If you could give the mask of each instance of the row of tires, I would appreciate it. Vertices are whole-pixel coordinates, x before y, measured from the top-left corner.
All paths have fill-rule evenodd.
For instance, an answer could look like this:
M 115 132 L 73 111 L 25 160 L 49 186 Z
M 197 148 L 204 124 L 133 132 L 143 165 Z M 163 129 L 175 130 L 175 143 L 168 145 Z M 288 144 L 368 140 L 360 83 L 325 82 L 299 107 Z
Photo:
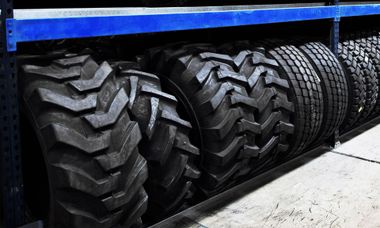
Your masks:
M 86 50 L 79 53 L 55 52 L 21 63 L 19 82 L 22 95 L 23 111 L 30 122 L 38 139 L 45 161 L 49 184 L 49 198 L 47 222 L 51 227 L 129 227 L 155 222 L 172 214 L 199 200 L 212 196 L 278 163 L 298 155 L 307 149 L 320 145 L 339 130 L 344 132 L 379 114 L 378 78 L 380 74 L 380 33 L 369 31 L 349 35 L 340 43 L 338 59 L 322 42 L 286 42 L 279 40 L 268 40 L 257 42 L 239 41 L 222 45 L 177 43 L 149 50 L 135 62 L 113 60 L 105 61 L 92 51 Z

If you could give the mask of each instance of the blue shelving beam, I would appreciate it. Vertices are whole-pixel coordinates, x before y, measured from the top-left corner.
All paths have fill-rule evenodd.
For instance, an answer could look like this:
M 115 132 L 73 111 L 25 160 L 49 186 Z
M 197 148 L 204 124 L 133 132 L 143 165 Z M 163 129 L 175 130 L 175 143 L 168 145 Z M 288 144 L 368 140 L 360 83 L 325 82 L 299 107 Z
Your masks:
M 235 9 L 231 8 L 218 10 L 218 7 L 214 7 L 212 11 L 203 10 L 202 7 L 188 8 L 168 8 L 164 8 L 148 11 L 140 10 L 141 12 L 125 14 L 85 16 L 45 17 L 42 10 L 40 17 L 33 16 L 29 18 L 26 16 L 17 17 L 18 14 L 23 14 L 15 12 L 15 18 L 7 19 L 8 41 L 7 45 L 9 51 L 15 51 L 19 42 L 28 42 L 46 40 L 107 36 L 133 34 L 174 31 L 226 27 L 289 22 L 313 20 L 332 19 L 338 21 L 344 17 L 350 17 L 380 14 L 380 4 L 365 4 L 361 5 L 339 5 L 321 6 L 274 8 L 239 8 Z

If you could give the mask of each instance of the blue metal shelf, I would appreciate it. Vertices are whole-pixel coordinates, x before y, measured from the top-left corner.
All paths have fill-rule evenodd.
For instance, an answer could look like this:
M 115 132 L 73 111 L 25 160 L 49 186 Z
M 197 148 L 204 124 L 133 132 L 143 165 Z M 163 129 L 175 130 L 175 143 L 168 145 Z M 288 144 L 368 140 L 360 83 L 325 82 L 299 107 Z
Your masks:
M 342 17 L 348 17 L 380 14 L 380 4 L 365 4 L 363 5 L 343 5 L 321 6 L 270 8 L 256 8 L 247 6 L 223 7 L 168 8 L 148 9 L 141 8 L 119 9 L 97 9 L 81 11 L 77 13 L 73 12 L 68 14 L 69 11 L 49 10 L 20 10 L 22 11 L 15 10 L 15 18 L 7 20 L 8 51 L 16 51 L 17 43 L 34 41 L 78 38 L 133 34 L 157 32 L 225 27 L 276 23 L 328 19 L 333 19 L 338 20 Z

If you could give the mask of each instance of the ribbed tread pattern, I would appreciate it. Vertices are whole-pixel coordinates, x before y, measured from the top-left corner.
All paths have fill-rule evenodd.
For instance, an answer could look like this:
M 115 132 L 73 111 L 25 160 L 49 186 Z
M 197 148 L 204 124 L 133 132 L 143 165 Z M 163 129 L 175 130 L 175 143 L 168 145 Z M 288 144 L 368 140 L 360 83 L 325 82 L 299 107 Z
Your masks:
M 146 55 L 147 68 L 167 76 L 183 90 L 195 111 L 200 125 L 203 142 L 201 151 L 202 159 L 202 174 L 198 185 L 206 195 L 211 195 L 221 191 L 234 184 L 241 177 L 246 175 L 256 167 L 250 166 L 250 162 L 259 158 L 259 149 L 255 143 L 256 137 L 261 131 L 260 125 L 256 122 L 253 114 L 258 108 L 256 100 L 250 98 L 245 88 L 249 86 L 247 78 L 239 73 L 235 67 L 233 59 L 227 55 L 218 54 L 213 46 L 206 44 L 174 44 L 161 48 L 151 49 Z
M 323 95 L 319 77 L 308 60 L 299 49 L 292 45 L 285 45 L 281 40 L 269 40 L 258 43 L 263 46 L 264 46 L 268 52 L 269 57 L 270 56 L 278 62 L 280 66 L 279 71 L 280 77 L 287 80 L 291 88 L 290 93 L 290 101 L 295 104 L 295 114 L 291 117 L 294 122 L 295 129 L 294 134 L 291 140 L 291 147 L 288 156 L 295 156 L 303 152 L 304 149 L 316 138 L 322 123 L 323 113 Z
M 323 116 L 322 125 L 315 142 L 312 144 L 318 145 L 322 143 L 338 129 L 344 120 L 346 114 L 348 103 L 348 91 L 347 82 L 342 68 L 338 60 L 330 50 L 326 46 L 319 42 L 308 42 L 297 45 L 304 54 L 317 72 L 320 79 L 323 92 L 324 102 L 324 114 Z
M 261 157 L 267 156 L 269 158 L 263 160 L 268 160 L 267 164 L 275 162 L 278 155 L 283 156 L 288 152 L 289 144 L 291 136 L 294 132 L 294 125 L 289 118 L 294 114 L 294 104 L 288 100 L 288 94 L 290 86 L 287 80 L 280 78 L 278 71 L 280 66 L 277 61 L 267 56 L 264 48 L 256 48 L 247 41 L 237 41 L 239 42 L 228 43 L 223 45 L 218 49 L 222 52 L 231 55 L 237 68 L 242 75 L 246 76 L 248 83 L 248 90 L 251 98 L 257 101 L 258 109 L 253 113 L 257 122 L 261 127 L 261 134 L 257 136 L 256 145 L 260 148 L 259 153 Z
M 342 47 L 346 49 L 353 57 L 356 61 L 358 65 L 360 71 L 361 71 L 364 78 L 365 96 L 365 102 L 363 108 L 360 113 L 360 116 L 354 124 L 356 125 L 361 123 L 365 121 L 369 116 L 375 107 L 377 99 L 378 93 L 378 82 L 375 67 L 369 57 L 367 53 L 356 43 L 352 40 L 349 40 L 341 42 Z
M 191 143 L 188 136 L 191 128 L 191 124 L 180 117 L 176 110 L 177 103 L 177 99 L 173 96 L 162 91 L 160 80 L 157 76 L 139 70 L 137 66 L 131 68 L 132 64 L 120 62 L 115 66 L 118 70 L 117 76 L 125 88 L 130 99 L 128 105 L 131 115 L 132 120 L 138 121 L 143 137 L 140 147 L 140 151 L 147 161 L 150 175 L 145 185 L 149 198 L 148 210 L 146 215 L 148 222 L 154 222 L 169 216 L 177 211 L 188 202 L 194 193 L 195 189 L 192 182 L 199 180 L 201 174 L 195 163 L 199 158 L 199 149 Z
M 52 227 L 113 227 L 117 226 L 130 227 L 141 223 L 141 217 L 147 207 L 147 196 L 143 187 L 148 175 L 147 162 L 139 153 L 138 146 L 142 136 L 138 124 L 130 120 L 127 107 L 129 97 L 122 85 L 116 81 L 114 71 L 106 61 L 99 65 L 88 55 L 75 55 L 71 54 L 52 61 L 45 66 L 23 65 L 20 72 L 20 82 L 26 113 L 37 131 L 47 164 L 52 195 L 52 200 L 48 225 Z

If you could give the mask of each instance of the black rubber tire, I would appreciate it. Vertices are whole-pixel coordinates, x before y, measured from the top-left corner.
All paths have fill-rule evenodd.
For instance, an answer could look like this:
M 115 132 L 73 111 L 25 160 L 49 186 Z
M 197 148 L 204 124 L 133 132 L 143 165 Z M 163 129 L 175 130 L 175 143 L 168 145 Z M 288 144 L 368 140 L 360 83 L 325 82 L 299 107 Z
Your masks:
M 271 163 L 276 162 L 276 158 L 285 156 L 288 152 L 289 146 L 294 130 L 294 125 L 291 121 L 291 116 L 294 115 L 294 104 L 289 101 L 288 95 L 290 88 L 288 81 L 280 78 L 279 73 L 280 66 L 275 60 L 268 56 L 264 48 L 255 48 L 247 41 L 237 41 L 239 42 L 228 43 L 223 45 L 219 48 L 220 52 L 225 53 L 233 57 L 234 62 L 240 73 L 247 77 L 249 86 L 248 90 L 251 98 L 255 99 L 259 105 L 259 109 L 254 112 L 256 121 L 262 126 L 262 133 L 257 137 L 256 142 L 257 146 L 263 151 L 262 154 L 268 156 L 267 160 Z
M 378 81 L 375 67 L 372 62 L 367 53 L 365 53 L 364 49 L 360 47 L 357 43 L 352 40 L 342 41 L 341 44 L 343 47 L 348 49 L 348 50 L 355 59 L 359 66 L 360 71 L 364 77 L 365 87 L 365 92 L 366 96 L 365 101 L 364 108 L 360 116 L 355 124 L 356 125 L 360 124 L 366 121 L 373 110 L 375 108 L 378 95 Z
M 259 158 L 260 151 L 255 142 L 255 138 L 261 131 L 261 126 L 255 122 L 253 112 L 258 109 L 257 102 L 249 96 L 245 88 L 248 84 L 246 77 L 236 72 L 233 61 L 229 56 L 218 54 L 211 45 L 203 44 L 175 44 L 160 48 L 152 49 L 146 53 L 145 67 L 168 77 L 182 89 L 190 101 L 200 125 L 203 142 L 201 146 L 201 160 L 202 174 L 198 186 L 207 197 L 224 190 L 238 181 L 240 177 L 245 176 L 255 168 L 250 162 Z
M 162 92 L 160 80 L 157 76 L 139 70 L 137 64 L 125 62 L 120 62 L 114 65 L 117 70 L 117 75 L 121 77 L 125 88 L 130 98 L 128 105 L 131 115 L 131 119 L 138 122 L 143 136 L 142 142 L 139 147 L 141 153 L 148 162 L 149 174 L 149 178 L 145 185 L 149 198 L 148 210 L 146 216 L 148 222 L 154 222 L 169 216 L 174 213 L 184 205 L 194 194 L 194 190 L 193 181 L 200 178 L 200 171 L 196 168 L 195 161 L 199 159 L 199 149 L 191 144 L 188 135 L 192 126 L 190 123 L 180 118 L 176 110 L 177 100 L 174 96 Z
M 307 58 L 314 68 L 320 79 L 323 93 L 324 103 L 324 111 L 321 129 L 320 129 L 315 141 L 314 146 L 322 144 L 327 139 L 334 134 L 343 122 L 347 111 L 348 101 L 348 88 L 346 78 L 343 69 L 338 60 L 330 50 L 330 49 L 320 42 L 308 42 L 297 45 L 298 47 Z
M 366 41 L 371 43 L 373 48 L 372 47 L 373 52 L 370 54 L 373 55 L 372 53 L 377 52 L 376 57 L 372 56 L 371 58 L 375 58 L 378 59 L 373 62 L 375 63 L 373 64 L 378 65 L 378 62 L 376 61 L 380 61 L 380 39 L 379 32 L 374 30 L 367 33 Z M 380 115 L 380 95 L 378 95 L 377 102 L 375 107 L 373 111 L 370 116 L 373 118 L 374 118 Z M 380 70 L 378 73 L 377 71 L 378 81 L 380 85 L 380 72 Z M 379 87 L 379 93 L 380 91 L 380 86 Z M 378 69 L 377 67 L 376 65 L 376 69 Z
M 148 175 L 146 160 L 139 154 L 138 145 L 141 139 L 141 135 L 138 124 L 130 119 L 127 108 L 129 98 L 125 90 L 115 77 L 114 71 L 107 62 L 103 62 L 99 65 L 88 55 L 75 55 L 71 54 L 59 59 L 52 59 L 42 66 L 24 64 L 20 70 L 20 85 L 25 113 L 33 126 L 40 142 L 46 162 L 50 188 L 50 202 L 48 227 L 88 227 L 93 228 L 122 226 L 129 227 L 141 224 L 141 216 L 146 210 L 148 200 L 143 185 Z
M 364 50 L 364 51 L 372 62 L 375 68 L 378 84 L 380 81 L 380 46 L 378 36 L 377 38 L 376 32 L 372 31 L 361 31 L 355 33 L 349 34 L 346 36 L 346 40 L 352 40 L 357 44 L 358 44 L 360 48 Z M 380 112 L 380 97 L 378 94 L 376 104 L 372 111 L 370 115 L 370 118 L 376 117 Z M 377 95 L 379 92 L 378 85 L 377 88 Z
M 288 80 L 291 90 L 289 91 L 290 101 L 295 104 L 295 114 L 290 121 L 294 122 L 295 128 L 294 134 L 291 140 L 291 146 L 287 158 L 296 156 L 303 152 L 306 147 L 312 143 L 317 136 L 322 123 L 323 115 L 323 97 L 320 79 L 308 60 L 299 49 L 292 45 L 285 45 L 281 40 L 269 40 L 258 43 L 268 50 L 268 54 L 280 64 L 279 72 L 281 78 Z
M 340 128 L 340 132 L 344 133 L 352 129 L 355 124 L 359 118 L 363 109 L 365 105 L 366 99 L 366 91 L 365 78 L 356 59 L 348 49 L 340 44 L 338 46 L 339 55 L 338 58 L 342 66 L 345 73 L 348 84 L 348 107 L 346 116 Z

